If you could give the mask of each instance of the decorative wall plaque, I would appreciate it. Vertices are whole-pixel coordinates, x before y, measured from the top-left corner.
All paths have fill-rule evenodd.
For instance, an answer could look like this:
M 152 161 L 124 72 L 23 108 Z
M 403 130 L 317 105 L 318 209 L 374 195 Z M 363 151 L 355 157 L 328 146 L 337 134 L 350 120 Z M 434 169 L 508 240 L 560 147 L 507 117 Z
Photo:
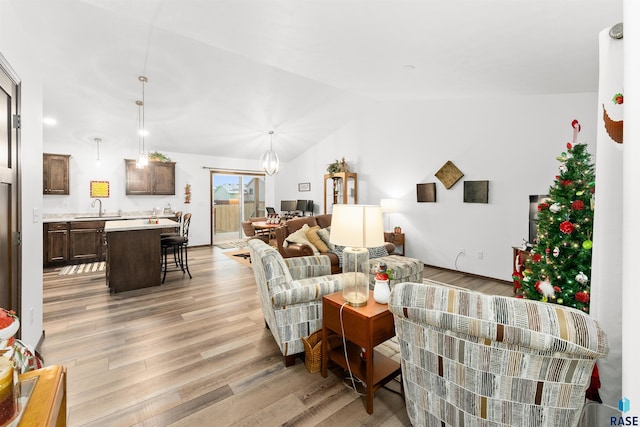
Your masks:
M 109 181 L 90 181 L 90 197 L 95 198 L 109 198 L 110 194 Z
M 450 161 L 448 161 L 434 174 L 442 183 L 447 189 L 451 188 L 456 182 L 465 175 Z
M 421 184 L 417 184 L 417 202 L 436 202 L 436 183 L 423 183 Z

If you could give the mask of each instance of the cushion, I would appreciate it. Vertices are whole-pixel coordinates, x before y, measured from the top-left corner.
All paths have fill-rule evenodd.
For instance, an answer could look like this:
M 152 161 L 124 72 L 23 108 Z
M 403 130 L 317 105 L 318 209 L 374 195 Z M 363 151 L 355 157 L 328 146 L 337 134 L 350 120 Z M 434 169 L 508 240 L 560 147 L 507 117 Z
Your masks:
M 320 227 L 315 225 L 314 227 L 310 227 L 306 234 L 307 239 L 317 248 L 320 253 L 325 253 L 329 251 L 328 247 L 323 241 L 318 234 Z
M 379 247 L 369 248 L 368 249 L 369 253 L 369 257 L 370 259 L 388 256 L 389 254 L 384 246 Z
M 286 241 L 290 243 L 306 244 L 311 247 L 313 253 L 319 253 L 319 249 L 315 246 L 307 239 L 306 234 L 310 227 L 305 223 L 300 229 L 286 237 Z
M 317 232 L 318 235 L 322 240 L 328 248 L 330 252 L 331 251 L 335 250 L 335 246 L 334 244 L 330 242 L 330 228 L 320 228 Z

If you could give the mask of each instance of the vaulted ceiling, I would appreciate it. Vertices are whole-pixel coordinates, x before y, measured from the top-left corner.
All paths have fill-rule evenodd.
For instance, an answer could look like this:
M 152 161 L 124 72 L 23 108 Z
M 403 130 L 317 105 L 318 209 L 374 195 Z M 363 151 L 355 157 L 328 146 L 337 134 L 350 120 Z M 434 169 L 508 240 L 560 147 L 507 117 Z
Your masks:
M 147 143 L 152 150 L 185 152 L 239 158 L 258 158 L 268 145 L 268 130 L 275 129 L 274 147 L 285 162 L 332 133 L 374 99 L 436 99 L 447 97 L 502 96 L 598 91 L 598 32 L 622 21 L 622 0 L 36 0 L 9 0 L 32 36 L 34 54 L 39 58 L 44 78 L 44 115 L 56 118 L 58 125 L 45 128 L 45 141 L 92 145 L 96 136 L 114 147 L 130 147 L 136 153 L 137 100 L 141 98 L 140 74 L 149 77 L 145 87 Z

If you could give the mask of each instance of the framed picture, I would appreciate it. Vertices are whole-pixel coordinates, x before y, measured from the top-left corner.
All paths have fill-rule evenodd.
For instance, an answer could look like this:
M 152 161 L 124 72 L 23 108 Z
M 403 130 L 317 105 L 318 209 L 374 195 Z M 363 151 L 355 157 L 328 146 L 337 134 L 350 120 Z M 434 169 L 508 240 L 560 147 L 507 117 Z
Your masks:
M 417 185 L 417 202 L 436 202 L 436 183 L 422 183 Z
M 301 192 L 306 192 L 310 191 L 310 183 L 308 182 L 304 183 L 299 183 L 298 186 L 298 191 Z
M 90 181 L 90 197 L 95 198 L 109 198 L 110 194 L 109 181 Z
M 464 181 L 464 203 L 488 203 L 488 197 L 489 181 Z

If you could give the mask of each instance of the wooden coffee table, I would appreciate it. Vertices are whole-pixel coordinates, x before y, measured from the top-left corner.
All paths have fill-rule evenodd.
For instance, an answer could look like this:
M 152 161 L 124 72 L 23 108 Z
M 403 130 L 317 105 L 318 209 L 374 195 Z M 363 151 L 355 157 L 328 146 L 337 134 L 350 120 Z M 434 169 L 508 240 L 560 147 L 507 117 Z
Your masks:
M 395 332 L 393 317 L 386 304 L 379 304 L 374 301 L 371 292 L 366 306 L 354 307 L 345 304 L 342 313 L 342 322 L 344 326 L 344 336 L 347 341 L 348 366 L 344 354 L 343 346 L 329 350 L 326 345 L 328 336 L 332 333 L 342 336 L 342 332 L 340 310 L 345 302 L 341 291 L 323 297 L 322 360 L 321 372 L 323 377 L 327 377 L 327 367 L 330 360 L 345 369 L 351 369 L 352 374 L 366 384 L 366 409 L 369 414 L 373 413 L 373 400 L 374 394 L 378 389 L 401 373 L 400 364 L 373 350 L 374 347 L 394 336 Z M 364 347 L 367 356 L 365 361 L 359 354 Z

